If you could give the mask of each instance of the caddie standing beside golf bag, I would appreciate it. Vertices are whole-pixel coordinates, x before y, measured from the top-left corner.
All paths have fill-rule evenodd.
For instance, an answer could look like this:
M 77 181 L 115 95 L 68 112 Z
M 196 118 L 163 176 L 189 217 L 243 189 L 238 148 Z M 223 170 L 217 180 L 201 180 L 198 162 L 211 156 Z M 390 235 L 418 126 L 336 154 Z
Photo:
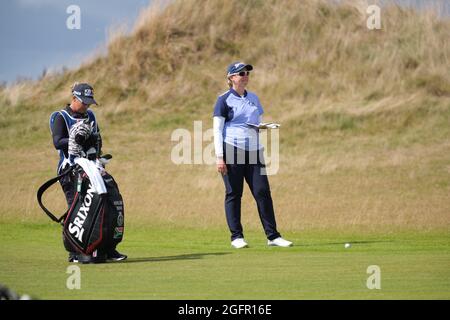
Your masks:
M 72 87 L 72 100 L 64 109 L 54 112 L 50 117 L 50 128 L 55 148 L 59 151 L 60 158 L 57 169 L 57 176 L 43 184 L 38 192 L 38 201 L 41 207 L 51 219 L 63 225 L 63 242 L 66 249 L 69 253 L 69 262 L 77 262 L 90 263 L 125 260 L 127 256 L 120 253 L 116 250 L 116 246 L 122 240 L 124 228 L 124 214 L 123 201 L 113 177 L 108 174 L 104 168 L 106 164 L 112 157 L 108 155 L 101 155 L 102 142 L 98 125 L 94 112 L 88 108 L 92 104 L 97 104 L 93 96 L 93 89 L 88 83 L 75 83 Z M 44 191 L 59 180 L 66 198 L 68 210 L 60 219 L 56 218 L 42 203 L 42 195 Z

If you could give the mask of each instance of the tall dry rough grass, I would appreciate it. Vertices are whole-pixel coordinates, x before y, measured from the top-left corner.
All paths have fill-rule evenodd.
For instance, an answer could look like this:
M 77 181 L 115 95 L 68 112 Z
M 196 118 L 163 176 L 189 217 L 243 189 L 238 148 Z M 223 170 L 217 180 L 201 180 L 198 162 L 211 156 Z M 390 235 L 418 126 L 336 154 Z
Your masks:
M 202 2 L 187 0 L 167 4 L 157 3 L 142 12 L 131 35 L 114 37 L 108 45 L 108 54 L 93 61 L 76 70 L 46 80 L 48 86 L 36 85 L 31 91 L 33 96 L 48 95 L 48 87 L 63 90 L 76 80 L 81 79 L 97 84 L 100 101 L 115 103 L 130 99 L 129 108 L 138 108 L 147 105 L 157 104 L 164 94 L 155 93 L 155 85 L 159 92 L 170 93 L 177 92 L 177 96 L 219 89 L 224 82 L 223 76 L 224 68 L 230 61 L 244 59 L 256 65 L 258 74 L 255 88 L 268 92 L 268 96 L 293 98 L 305 101 L 322 99 L 343 100 L 365 99 L 377 100 L 388 95 L 400 95 L 420 91 L 436 96 L 450 95 L 449 61 L 450 43 L 449 20 L 439 20 L 432 12 L 418 13 L 412 10 L 394 6 L 382 7 L 382 30 L 371 31 L 366 28 L 366 1 L 347 1 L 340 4 L 333 4 L 326 0 L 303 1 L 290 0 L 272 1 L 249 0 L 245 1 L 227 1 L 211 0 Z
M 78 69 L 47 76 L 40 81 L 0 89 L 0 132 L 5 141 L 0 146 L 0 192 L 1 214 L 31 219 L 40 214 L 34 205 L 34 193 L 40 182 L 54 173 L 55 155 L 46 125 L 50 111 L 60 108 L 68 99 L 70 85 L 75 81 L 87 81 L 94 85 L 101 106 L 95 110 L 100 119 L 107 150 L 116 156 L 110 168 L 122 188 L 131 221 L 182 223 L 194 226 L 224 225 L 222 202 L 223 186 L 213 166 L 175 166 L 170 159 L 170 132 L 179 127 L 192 129 L 192 120 L 203 120 L 205 130 L 210 126 L 212 107 L 217 95 L 226 89 L 225 68 L 231 61 L 244 60 L 255 65 L 249 89 L 259 94 L 266 111 L 266 118 L 282 122 L 280 173 L 271 177 L 273 194 L 281 228 L 285 230 L 298 230 L 308 228 L 361 228 L 373 230 L 395 228 L 426 229 L 450 227 L 450 214 L 448 164 L 450 160 L 450 20 L 438 18 L 434 12 L 418 12 L 393 5 L 382 7 L 382 30 L 368 30 L 366 26 L 366 1 L 229 0 L 183 1 L 156 4 L 143 11 L 131 35 L 115 35 L 108 45 L 108 53 L 86 62 Z M 246 193 L 244 204 L 244 225 L 259 227 L 254 203 Z M 15 191 L 11 193 L 8 181 L 14 181 Z

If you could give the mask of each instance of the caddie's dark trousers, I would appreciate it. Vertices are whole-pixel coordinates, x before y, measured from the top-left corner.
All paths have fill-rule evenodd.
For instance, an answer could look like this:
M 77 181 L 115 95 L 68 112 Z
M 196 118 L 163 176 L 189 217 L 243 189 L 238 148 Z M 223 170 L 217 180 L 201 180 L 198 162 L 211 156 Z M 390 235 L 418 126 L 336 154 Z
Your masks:
M 66 200 L 68 207 L 69 208 L 70 208 L 74 199 L 76 191 L 75 186 L 75 180 L 74 175 L 71 173 L 62 178 L 60 181 Z
M 76 191 L 75 188 L 75 182 L 74 184 L 75 179 L 72 173 L 70 173 L 59 180 L 64 193 L 68 207 L 69 210 L 74 200 L 74 199 Z M 63 238 L 63 242 L 65 249 L 71 254 L 68 256 L 76 256 L 77 254 L 73 248 L 67 240 L 63 233 L 62 238 Z M 60 172 L 57 173 L 60 174 Z
M 261 221 L 266 235 L 269 241 L 281 236 L 277 230 L 272 199 L 267 175 L 260 171 L 265 168 L 262 150 L 260 152 L 256 151 L 251 152 L 240 149 L 224 143 L 224 158 L 227 165 L 227 173 L 223 178 L 226 190 L 225 201 L 225 210 L 227 222 L 231 233 L 231 240 L 238 238 L 243 238 L 243 229 L 241 223 L 241 199 L 243 192 L 243 184 L 244 178 L 248 185 L 256 202 L 259 215 Z

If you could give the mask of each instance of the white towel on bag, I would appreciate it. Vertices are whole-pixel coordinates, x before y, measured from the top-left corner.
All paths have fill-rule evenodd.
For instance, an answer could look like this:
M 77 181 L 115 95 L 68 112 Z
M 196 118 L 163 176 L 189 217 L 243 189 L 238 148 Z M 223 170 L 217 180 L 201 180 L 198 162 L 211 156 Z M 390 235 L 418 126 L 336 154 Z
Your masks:
M 95 191 L 99 194 L 103 194 L 107 193 L 107 190 L 103 179 L 100 173 L 99 168 L 95 162 L 96 161 L 91 161 L 85 158 L 76 157 L 74 161 L 76 164 L 80 165 L 88 176 L 90 180 L 91 184 Z

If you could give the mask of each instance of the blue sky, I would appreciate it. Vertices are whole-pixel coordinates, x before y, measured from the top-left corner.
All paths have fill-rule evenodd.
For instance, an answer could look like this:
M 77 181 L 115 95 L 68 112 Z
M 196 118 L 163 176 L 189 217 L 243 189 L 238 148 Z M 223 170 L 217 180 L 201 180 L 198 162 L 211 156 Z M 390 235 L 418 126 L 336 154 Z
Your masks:
M 93 52 L 105 44 L 109 28 L 126 23 L 130 30 L 140 10 L 148 5 L 151 0 L 32 0 L 2 0 L 0 4 L 0 38 L 1 42 L 0 57 L 0 81 L 13 81 L 20 76 L 34 79 L 40 75 L 44 69 L 57 69 L 63 66 L 75 67 Z M 79 6 L 81 11 L 81 30 L 69 30 L 66 26 L 66 21 L 70 15 L 65 10 L 72 4 Z
M 20 77 L 36 79 L 45 69 L 52 70 L 58 70 L 64 66 L 72 68 L 77 66 L 99 48 L 106 43 L 108 31 L 111 27 L 126 24 L 130 30 L 140 10 L 149 4 L 152 0 L 2 0 L 0 4 L 0 38 L 1 42 L 0 57 L 0 82 L 6 81 L 11 82 Z M 66 26 L 66 21 L 70 14 L 66 13 L 66 9 L 72 4 L 80 6 L 81 12 L 81 30 L 69 30 Z M 450 15 L 450 0 L 393 0 L 403 5 L 410 5 L 418 7 L 426 6 L 434 3 L 442 6 L 448 15 Z M 388 4 L 391 0 L 377 0 Z

